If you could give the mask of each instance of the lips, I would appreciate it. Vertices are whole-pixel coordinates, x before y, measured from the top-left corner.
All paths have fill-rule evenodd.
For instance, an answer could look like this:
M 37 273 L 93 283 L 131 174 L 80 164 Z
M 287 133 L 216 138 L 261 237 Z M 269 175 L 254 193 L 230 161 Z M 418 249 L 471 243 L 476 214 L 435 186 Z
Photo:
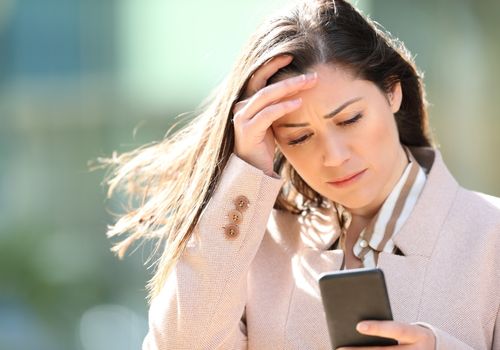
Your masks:
M 341 185 L 352 181 L 356 179 L 366 171 L 366 169 L 362 170 L 362 171 L 351 174 L 347 176 L 330 181 L 328 181 L 329 184 L 336 185 Z

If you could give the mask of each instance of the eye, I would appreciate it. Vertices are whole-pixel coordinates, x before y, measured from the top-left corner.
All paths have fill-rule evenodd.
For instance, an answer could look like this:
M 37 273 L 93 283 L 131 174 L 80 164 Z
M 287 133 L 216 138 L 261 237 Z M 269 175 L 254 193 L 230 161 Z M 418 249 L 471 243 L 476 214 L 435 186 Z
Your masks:
M 362 113 L 358 113 L 358 114 L 354 116 L 354 117 L 350 119 L 339 123 L 339 125 L 344 126 L 348 126 L 355 123 L 360 119 L 363 117 Z
M 303 143 L 309 139 L 312 134 L 309 134 L 302 136 L 299 138 L 288 142 L 288 145 L 292 146 L 297 145 Z

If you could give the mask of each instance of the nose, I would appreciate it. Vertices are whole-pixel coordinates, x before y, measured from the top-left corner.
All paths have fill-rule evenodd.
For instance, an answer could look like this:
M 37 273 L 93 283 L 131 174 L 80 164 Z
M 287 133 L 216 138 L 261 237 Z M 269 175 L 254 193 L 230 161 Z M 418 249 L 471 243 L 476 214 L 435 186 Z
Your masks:
M 341 135 L 330 135 L 325 135 L 324 141 L 323 154 L 323 160 L 324 166 L 331 167 L 337 167 L 341 165 L 347 161 L 350 157 L 351 153 L 347 142 L 343 139 Z

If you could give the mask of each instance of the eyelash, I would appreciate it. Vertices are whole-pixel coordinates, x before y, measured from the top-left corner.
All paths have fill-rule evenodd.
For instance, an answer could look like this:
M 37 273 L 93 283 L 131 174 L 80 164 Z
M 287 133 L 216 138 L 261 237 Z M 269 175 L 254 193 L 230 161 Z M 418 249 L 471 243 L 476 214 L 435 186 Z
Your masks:
M 343 122 L 339 123 L 340 126 L 345 127 L 351 126 L 362 118 L 362 113 L 359 113 L 352 118 Z M 292 141 L 288 142 L 288 145 L 293 146 L 295 146 L 303 143 L 309 139 L 312 134 L 308 134 L 301 137 Z

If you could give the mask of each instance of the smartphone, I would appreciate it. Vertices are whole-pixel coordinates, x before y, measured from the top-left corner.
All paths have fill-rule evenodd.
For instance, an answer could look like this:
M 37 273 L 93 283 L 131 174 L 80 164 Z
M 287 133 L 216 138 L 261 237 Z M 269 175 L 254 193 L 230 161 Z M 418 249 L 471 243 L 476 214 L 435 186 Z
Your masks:
M 329 333 L 333 349 L 344 346 L 377 346 L 396 345 L 399 343 L 394 339 L 363 335 L 356 330 L 357 323 L 363 320 L 392 320 L 392 313 L 384 277 L 382 270 L 377 268 L 362 268 L 325 273 L 319 277 L 319 285 Z

